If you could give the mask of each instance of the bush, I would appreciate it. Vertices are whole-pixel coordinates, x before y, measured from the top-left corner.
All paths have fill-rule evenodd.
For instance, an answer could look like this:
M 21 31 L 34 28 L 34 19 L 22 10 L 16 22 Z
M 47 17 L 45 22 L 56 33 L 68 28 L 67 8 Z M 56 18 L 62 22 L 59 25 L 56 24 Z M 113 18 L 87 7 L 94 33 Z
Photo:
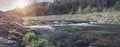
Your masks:
M 35 33 L 28 33 L 24 36 L 24 40 L 31 42 L 31 41 L 36 39 L 36 37 Z
M 31 47 L 52 47 L 50 44 L 47 40 L 37 36 L 36 35 L 35 33 L 29 32 L 31 33 L 27 33 L 24 37 L 24 40 L 29 42 L 30 43 L 25 46 L 28 47 L 28 45 L 31 45 Z

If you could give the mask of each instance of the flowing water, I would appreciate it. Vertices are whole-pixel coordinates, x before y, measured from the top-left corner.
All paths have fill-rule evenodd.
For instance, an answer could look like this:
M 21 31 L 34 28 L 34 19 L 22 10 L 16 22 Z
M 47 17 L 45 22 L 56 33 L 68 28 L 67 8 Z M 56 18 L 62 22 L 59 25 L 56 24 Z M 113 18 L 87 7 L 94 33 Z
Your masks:
M 82 30 L 82 31 L 95 30 L 99 30 L 108 31 L 112 31 L 116 32 L 120 31 L 120 25 L 106 24 L 97 24 L 94 22 L 87 22 L 86 23 L 84 22 L 85 23 L 81 22 L 76 21 L 78 22 L 74 21 L 61 21 L 63 22 L 59 21 L 50 21 L 48 22 L 45 23 L 47 24 L 41 25 L 38 24 L 34 25 L 27 26 L 29 27 L 36 30 L 36 33 L 40 35 L 40 36 L 44 36 L 43 37 L 48 39 L 52 39 L 53 36 L 55 39 L 55 35 L 57 37 L 61 36 L 61 34 L 66 34 L 66 35 L 71 33 L 67 30 L 65 29 L 71 27 L 72 26 L 78 27 L 79 28 L 83 27 Z M 70 27 L 68 27 L 68 26 L 69 26 Z
M 79 21 L 61 21 L 63 22 L 59 21 L 52 21 L 42 22 L 36 21 L 38 22 L 32 22 L 32 25 L 29 21 L 28 24 L 28 26 L 26 26 L 32 29 L 35 29 L 35 32 L 37 35 L 47 39 L 48 40 L 55 46 L 53 47 L 59 47 L 57 46 L 62 47 L 89 47 L 92 43 L 96 43 L 100 41 L 102 43 L 110 44 L 105 41 L 102 40 L 109 40 L 115 42 L 113 45 L 112 43 L 113 47 L 115 43 L 115 47 L 119 42 L 119 40 L 116 40 L 120 38 L 120 25 L 108 24 L 101 24 L 94 22 L 85 22 L 81 21 L 83 22 Z M 101 43 L 100 45 L 102 46 Z

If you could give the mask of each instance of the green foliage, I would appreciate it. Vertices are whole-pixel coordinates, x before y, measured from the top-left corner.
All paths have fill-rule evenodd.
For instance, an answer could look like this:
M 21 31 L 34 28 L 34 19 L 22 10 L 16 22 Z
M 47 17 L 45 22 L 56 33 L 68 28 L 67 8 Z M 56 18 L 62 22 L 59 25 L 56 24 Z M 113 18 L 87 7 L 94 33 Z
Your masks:
M 29 5 L 24 8 L 20 9 L 21 8 L 17 8 L 11 11 L 12 12 L 20 16 L 33 16 L 48 15 L 52 15 L 57 14 L 55 15 L 68 14 L 77 14 L 84 13 L 99 12 L 107 11 L 116 10 L 120 10 L 120 0 L 66 0 L 68 1 L 64 0 L 54 0 L 56 1 L 52 3 L 48 2 L 34 3 Z
M 113 20 L 111 21 L 106 21 L 106 24 L 120 24 L 120 20 Z
M 74 32 L 82 30 L 82 28 L 74 26 L 67 26 L 66 30 L 69 31 Z
M 83 9 L 83 13 L 86 13 L 91 12 L 91 8 L 92 7 L 88 6 Z
M 28 43 L 26 47 L 28 47 L 28 45 L 32 45 L 30 46 L 33 47 L 51 47 L 50 43 L 45 39 L 42 38 L 35 35 L 37 34 L 31 32 L 29 33 L 28 33 L 24 36 L 24 40 L 28 41 L 29 42 L 31 43 L 29 44 Z
M 33 47 L 51 47 L 47 40 L 43 39 L 40 39 L 32 41 L 33 45 Z
M 120 4 L 119 6 L 120 2 L 119 4 L 120 1 L 118 0 L 112 1 L 114 0 L 67 0 L 69 1 L 63 0 L 55 0 L 55 2 L 54 2 L 52 7 L 53 11 L 53 12 L 58 13 L 59 12 L 61 14 L 76 14 L 85 13 L 98 12 L 106 11 L 110 11 L 116 9 L 114 10 L 119 10 Z M 107 10 L 104 9 L 108 8 L 107 9 Z M 110 9 L 113 8 L 115 9 Z
M 28 33 L 24 36 L 24 40 L 26 40 L 30 42 L 33 40 L 37 39 L 35 33 Z
M 17 32 L 17 31 L 13 29 L 14 30 L 9 30 L 9 34 L 10 36 L 14 36 L 18 37 L 23 36 L 23 34 L 19 32 Z
M 118 10 L 120 10 L 120 1 L 116 2 L 116 4 L 112 7 Z
M 76 13 L 78 14 L 82 13 L 82 9 L 83 8 L 79 7 Z
M 119 33 L 112 32 L 108 31 L 95 31 L 95 34 L 102 35 L 118 35 Z
M 19 32 L 14 29 L 11 30 L 9 30 L 9 34 L 8 39 L 17 41 L 21 41 L 23 36 L 25 35 Z

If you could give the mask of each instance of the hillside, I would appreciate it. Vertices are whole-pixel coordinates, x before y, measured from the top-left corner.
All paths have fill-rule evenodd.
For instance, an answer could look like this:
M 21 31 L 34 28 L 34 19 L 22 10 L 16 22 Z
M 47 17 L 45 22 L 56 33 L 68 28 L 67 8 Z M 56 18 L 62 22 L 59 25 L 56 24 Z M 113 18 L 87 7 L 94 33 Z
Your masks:
M 0 12 L 0 36 L 4 36 L 8 35 L 8 31 L 12 29 L 17 29 L 22 28 L 20 27 L 23 21 L 21 18 L 13 14 L 2 12 Z

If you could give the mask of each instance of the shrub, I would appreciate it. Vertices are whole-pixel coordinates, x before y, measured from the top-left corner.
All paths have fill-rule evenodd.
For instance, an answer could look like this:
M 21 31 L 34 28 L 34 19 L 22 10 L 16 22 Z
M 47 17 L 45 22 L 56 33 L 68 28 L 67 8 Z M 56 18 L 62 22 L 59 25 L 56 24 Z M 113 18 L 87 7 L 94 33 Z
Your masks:
M 27 33 L 24 37 L 24 40 L 29 42 L 30 43 L 25 46 L 27 47 L 29 45 L 33 45 L 30 47 L 52 47 L 48 41 L 47 40 L 37 36 L 35 33 L 29 32 L 31 33 Z
M 31 42 L 33 40 L 37 39 L 35 33 L 28 33 L 24 36 L 24 40 Z

